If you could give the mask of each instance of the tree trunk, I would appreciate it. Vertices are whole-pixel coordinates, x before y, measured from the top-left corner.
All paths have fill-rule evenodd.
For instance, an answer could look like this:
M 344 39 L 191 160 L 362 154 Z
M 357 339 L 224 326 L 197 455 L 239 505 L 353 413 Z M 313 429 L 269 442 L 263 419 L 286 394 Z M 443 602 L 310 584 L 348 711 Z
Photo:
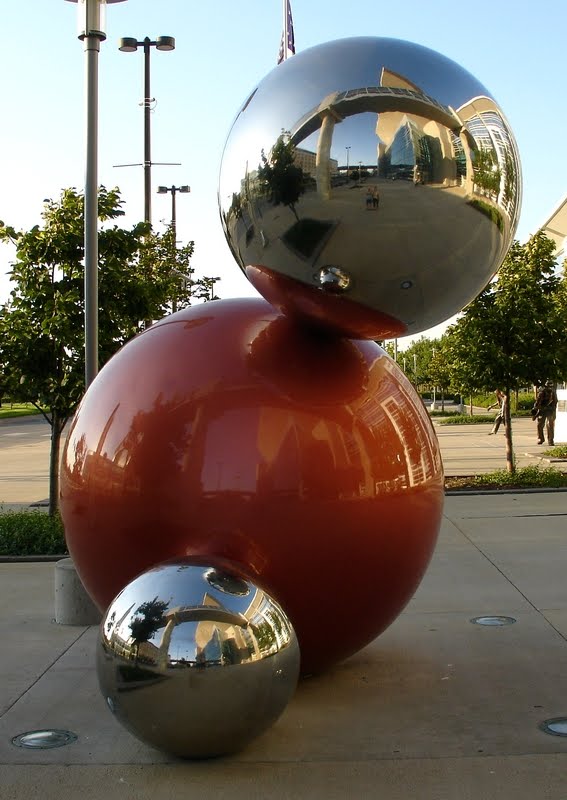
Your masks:
M 442 389 L 441 392 L 441 411 L 444 412 L 445 408 L 445 402 L 444 389 Z
M 66 420 L 62 420 L 56 411 L 52 411 L 51 424 L 51 442 L 49 466 L 49 515 L 53 516 L 57 513 L 58 507 L 59 483 L 59 473 L 60 447 L 62 430 Z
M 473 397 L 471 394 L 470 399 L 470 415 L 472 418 L 473 414 Z
M 508 473 L 514 474 L 516 470 L 513 447 L 511 419 L 510 402 L 510 389 L 506 387 L 505 392 L 506 401 L 505 399 L 504 420 L 505 429 L 506 451 L 506 465 Z

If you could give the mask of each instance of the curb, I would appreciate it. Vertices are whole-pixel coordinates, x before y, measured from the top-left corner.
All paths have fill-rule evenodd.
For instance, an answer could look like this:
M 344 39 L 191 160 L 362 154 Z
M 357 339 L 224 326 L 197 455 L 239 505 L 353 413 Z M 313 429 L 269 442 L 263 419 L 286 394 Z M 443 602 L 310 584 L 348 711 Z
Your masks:
M 556 493 L 561 492 L 567 492 L 567 487 L 534 487 L 532 488 L 523 488 L 483 489 L 449 489 L 445 490 L 445 496 L 474 495 L 491 495 L 514 494 Z
M 61 554 L 59 555 L 44 555 L 12 556 L 0 556 L 0 563 L 25 563 L 48 562 L 56 562 L 62 559 L 68 558 L 70 554 Z

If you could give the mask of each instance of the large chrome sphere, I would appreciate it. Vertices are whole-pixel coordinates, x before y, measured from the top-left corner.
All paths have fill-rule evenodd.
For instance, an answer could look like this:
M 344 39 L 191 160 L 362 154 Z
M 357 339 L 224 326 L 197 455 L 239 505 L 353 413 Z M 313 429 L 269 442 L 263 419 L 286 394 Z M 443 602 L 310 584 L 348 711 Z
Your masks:
M 110 605 L 102 622 L 97 657 L 97 667 L 100 687 L 109 707 L 121 723 L 140 739 L 168 753 L 188 758 L 205 758 L 237 751 L 269 727 L 282 713 L 295 690 L 299 669 L 299 648 L 293 628 L 281 607 L 262 589 L 224 568 L 185 559 L 153 567 L 128 584 Z
M 230 132 L 222 159 L 219 194 L 222 223 L 235 260 L 267 300 L 287 311 L 316 319 L 352 337 L 391 338 L 428 329 L 455 314 L 479 293 L 498 269 L 513 238 L 519 214 L 521 178 L 517 146 L 506 119 L 492 96 L 473 76 L 448 58 L 416 44 L 386 38 L 360 37 L 330 42 L 299 53 L 270 72 L 243 103 Z

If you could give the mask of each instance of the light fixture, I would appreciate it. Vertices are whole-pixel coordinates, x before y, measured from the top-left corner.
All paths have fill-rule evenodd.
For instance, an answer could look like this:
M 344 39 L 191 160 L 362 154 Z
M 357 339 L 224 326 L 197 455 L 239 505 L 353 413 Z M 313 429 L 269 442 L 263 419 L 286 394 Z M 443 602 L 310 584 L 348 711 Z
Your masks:
M 567 737 L 567 717 L 559 717 L 551 718 L 540 723 L 539 728 L 544 732 L 550 735 L 562 737 Z
M 77 26 L 78 38 L 82 40 L 89 37 L 95 37 L 102 41 L 106 40 L 106 5 L 126 1 L 124 0 L 67 0 L 77 4 Z
M 77 735 L 70 731 L 58 729 L 43 729 L 26 732 L 18 735 L 12 738 L 12 744 L 15 746 L 30 749 L 41 750 L 57 748 L 73 743 L 78 739 Z

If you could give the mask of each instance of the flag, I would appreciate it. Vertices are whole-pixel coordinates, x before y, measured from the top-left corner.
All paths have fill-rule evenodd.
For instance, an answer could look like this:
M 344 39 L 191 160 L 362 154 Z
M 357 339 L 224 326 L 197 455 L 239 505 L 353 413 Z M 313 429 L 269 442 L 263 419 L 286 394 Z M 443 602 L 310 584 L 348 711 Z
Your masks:
M 283 0 L 284 4 L 283 15 L 283 29 L 281 43 L 277 63 L 279 64 L 290 56 L 295 54 L 295 48 L 293 22 L 291 9 L 290 0 Z

